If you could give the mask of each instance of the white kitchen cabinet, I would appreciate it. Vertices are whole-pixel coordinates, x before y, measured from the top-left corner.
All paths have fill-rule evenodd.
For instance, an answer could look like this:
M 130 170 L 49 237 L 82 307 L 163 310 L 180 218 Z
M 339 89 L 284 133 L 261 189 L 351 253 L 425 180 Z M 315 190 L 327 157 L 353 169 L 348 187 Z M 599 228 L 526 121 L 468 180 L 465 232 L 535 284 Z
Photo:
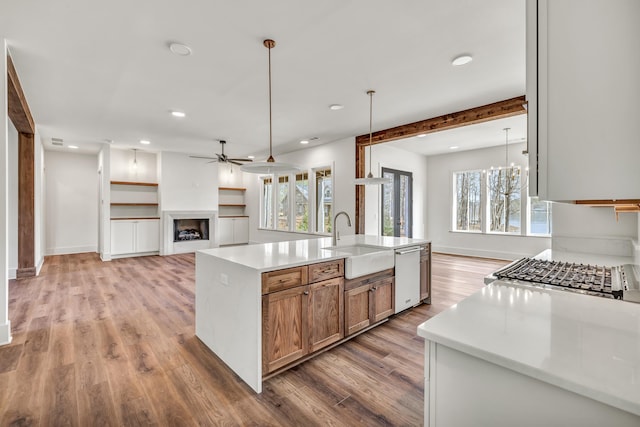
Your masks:
M 111 220 L 111 256 L 145 254 L 154 253 L 159 251 L 159 220 L 155 219 L 142 219 L 138 220 Z
M 249 217 L 221 217 L 219 220 L 219 224 L 220 234 L 219 245 L 246 244 L 249 240 Z
M 579 0 L 527 0 L 527 93 L 529 126 L 528 134 L 530 177 L 529 193 L 545 200 L 636 199 L 640 196 L 640 170 L 637 166 L 640 155 L 640 104 L 637 99 L 640 92 L 640 3 L 636 0 L 597 0 L 586 2 Z

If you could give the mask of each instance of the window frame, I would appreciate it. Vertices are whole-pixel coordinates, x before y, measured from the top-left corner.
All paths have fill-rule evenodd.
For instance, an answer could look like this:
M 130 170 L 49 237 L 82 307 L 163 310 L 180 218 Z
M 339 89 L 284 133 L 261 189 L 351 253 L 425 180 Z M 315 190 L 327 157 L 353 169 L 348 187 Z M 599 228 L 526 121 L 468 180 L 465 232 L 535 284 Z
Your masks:
M 317 189 L 316 171 L 325 170 L 329 170 L 331 175 L 332 206 L 335 208 L 335 166 L 333 161 L 332 164 L 313 167 L 294 172 L 283 174 L 276 174 L 260 175 L 260 207 L 259 230 L 325 236 L 330 236 L 332 232 L 317 232 L 317 197 L 316 195 Z M 308 231 L 304 231 L 296 230 L 296 213 L 295 190 L 296 176 L 302 173 L 307 173 L 308 185 Z M 287 229 L 279 229 L 277 223 L 279 196 L 279 178 L 285 176 L 288 178 L 288 206 L 289 212 Z M 270 227 L 266 226 L 264 217 L 265 213 L 264 204 L 264 184 L 266 179 L 271 179 L 272 187 L 271 207 L 273 220 Z M 333 218 L 330 218 L 329 223 L 333 228 Z
M 476 234 L 480 234 L 484 233 L 485 227 L 485 220 L 486 216 L 483 212 L 484 206 L 485 206 L 486 190 L 484 183 L 484 179 L 485 171 L 481 169 L 472 169 L 470 170 L 454 171 L 452 174 L 452 183 L 451 224 L 451 231 L 455 232 Z M 456 176 L 462 173 L 480 173 L 480 230 L 457 230 L 457 187 Z

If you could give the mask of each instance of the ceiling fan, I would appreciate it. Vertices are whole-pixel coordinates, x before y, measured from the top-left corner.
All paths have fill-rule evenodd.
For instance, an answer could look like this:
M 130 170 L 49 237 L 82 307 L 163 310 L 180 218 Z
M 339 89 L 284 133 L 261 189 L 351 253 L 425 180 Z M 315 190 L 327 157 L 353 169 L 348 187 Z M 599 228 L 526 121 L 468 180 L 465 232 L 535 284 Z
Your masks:
M 226 142 L 225 140 L 219 140 L 221 147 L 221 153 L 216 153 L 215 156 L 217 157 L 195 156 L 188 156 L 194 158 L 207 159 L 212 160 L 208 163 L 216 162 L 221 163 L 229 163 L 237 165 L 242 165 L 241 161 L 242 162 L 252 162 L 252 159 L 244 158 L 230 158 L 224 153 L 224 149 Z

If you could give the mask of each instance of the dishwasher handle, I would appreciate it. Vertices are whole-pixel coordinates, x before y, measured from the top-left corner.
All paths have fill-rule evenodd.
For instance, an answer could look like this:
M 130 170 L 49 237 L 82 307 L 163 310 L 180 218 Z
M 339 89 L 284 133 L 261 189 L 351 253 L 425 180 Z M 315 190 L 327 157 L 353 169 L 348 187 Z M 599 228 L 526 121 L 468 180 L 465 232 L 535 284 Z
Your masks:
M 395 252 L 395 254 L 399 255 L 403 255 L 411 253 L 420 251 L 422 249 L 419 247 L 409 247 L 411 248 L 397 249 Z

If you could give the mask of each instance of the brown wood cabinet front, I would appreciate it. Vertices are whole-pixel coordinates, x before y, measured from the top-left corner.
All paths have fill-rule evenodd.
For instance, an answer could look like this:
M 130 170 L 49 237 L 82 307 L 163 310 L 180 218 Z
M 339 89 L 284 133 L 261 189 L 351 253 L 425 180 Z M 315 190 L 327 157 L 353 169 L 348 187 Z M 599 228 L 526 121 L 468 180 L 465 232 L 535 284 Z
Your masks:
M 388 317 L 394 313 L 394 286 L 393 269 L 382 273 L 377 273 L 350 281 L 345 287 L 345 335 L 348 336 L 384 319 Z
M 309 339 L 309 353 L 314 352 L 344 338 L 344 280 L 341 278 L 334 278 L 309 285 L 308 319 Z
M 313 283 L 319 281 L 325 280 L 338 277 L 344 277 L 344 259 L 338 259 L 331 261 L 309 265 L 308 268 L 309 283 Z
M 430 304 L 431 302 L 431 245 L 430 243 L 422 248 L 420 255 L 420 300 Z
M 302 357 L 308 353 L 309 339 L 308 316 L 309 286 L 299 286 L 294 288 L 272 293 L 262 297 L 262 315 L 263 375 L 282 367 Z
M 268 272 L 262 274 L 262 295 L 291 288 L 302 285 L 306 285 L 308 282 L 308 270 L 307 266 L 301 266 L 292 268 L 279 270 Z

